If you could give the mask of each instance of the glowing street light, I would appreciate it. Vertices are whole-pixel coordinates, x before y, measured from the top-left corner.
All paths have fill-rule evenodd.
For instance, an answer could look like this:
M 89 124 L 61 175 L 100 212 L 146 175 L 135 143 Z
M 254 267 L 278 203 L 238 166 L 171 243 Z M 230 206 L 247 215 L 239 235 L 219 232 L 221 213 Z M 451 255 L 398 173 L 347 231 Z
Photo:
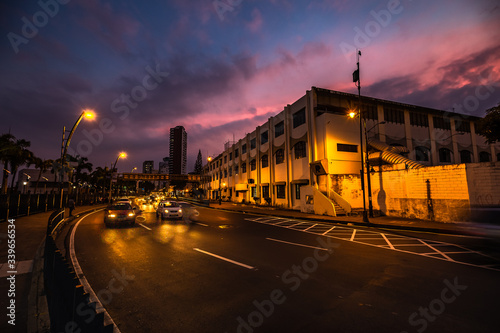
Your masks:
M 117 163 L 120 158 L 126 158 L 127 156 L 128 155 L 124 152 L 120 152 L 115 162 L 114 163 L 113 167 L 111 170 L 110 184 L 109 197 L 109 201 L 111 204 L 112 190 L 112 184 L 113 174 Z

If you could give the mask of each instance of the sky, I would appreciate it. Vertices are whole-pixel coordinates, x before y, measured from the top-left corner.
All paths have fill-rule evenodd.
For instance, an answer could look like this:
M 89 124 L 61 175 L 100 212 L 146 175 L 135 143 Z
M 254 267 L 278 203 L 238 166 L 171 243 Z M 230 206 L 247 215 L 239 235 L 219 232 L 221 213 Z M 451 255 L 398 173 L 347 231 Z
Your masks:
M 31 142 L 30 150 L 43 159 L 60 158 L 63 127 L 69 131 L 84 109 L 93 109 L 96 115 L 93 121 L 84 120 L 79 124 L 70 143 L 69 153 L 87 157 L 94 166 L 110 166 L 122 151 L 128 155 L 117 163 L 118 172 L 130 172 L 135 166 L 141 171 L 144 160 L 154 160 L 156 170 L 160 161 L 169 154 L 169 128 L 184 125 L 188 138 L 188 171 L 192 171 L 199 150 L 204 158 L 222 153 L 224 142 L 243 137 L 304 95 L 313 86 L 356 94 L 357 89 L 352 81 L 352 73 L 356 68 L 356 49 L 360 49 L 361 95 L 483 117 L 486 110 L 500 103 L 500 0 L 378 0 L 372 1 L 322 0 L 303 1 L 299 0 L 150 0 L 146 1 L 68 0 L 3 0 L 0 5 L 2 43 L 0 53 L 0 134 L 8 133 Z

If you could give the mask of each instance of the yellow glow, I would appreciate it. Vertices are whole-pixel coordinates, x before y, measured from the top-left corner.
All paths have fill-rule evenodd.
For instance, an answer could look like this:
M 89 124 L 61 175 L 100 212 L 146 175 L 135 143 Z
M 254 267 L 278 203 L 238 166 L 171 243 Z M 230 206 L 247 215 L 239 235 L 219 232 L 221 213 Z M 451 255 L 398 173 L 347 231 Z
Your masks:
M 210 156 L 207 158 L 208 162 L 211 162 L 212 161 L 212 157 Z
M 354 111 L 350 111 L 349 114 L 348 114 L 350 118 L 353 118 L 358 114 Z
M 116 215 L 114 214 L 110 214 L 109 217 L 112 218 L 116 217 Z
M 87 109 L 83 111 L 83 114 L 85 118 L 89 119 L 89 120 L 94 118 L 95 116 L 94 111 L 90 109 Z
M 225 187 L 226 185 L 225 181 L 224 183 L 223 181 L 222 186 Z
M 124 152 L 121 152 L 119 155 L 120 158 L 126 158 L 127 156 L 128 155 Z

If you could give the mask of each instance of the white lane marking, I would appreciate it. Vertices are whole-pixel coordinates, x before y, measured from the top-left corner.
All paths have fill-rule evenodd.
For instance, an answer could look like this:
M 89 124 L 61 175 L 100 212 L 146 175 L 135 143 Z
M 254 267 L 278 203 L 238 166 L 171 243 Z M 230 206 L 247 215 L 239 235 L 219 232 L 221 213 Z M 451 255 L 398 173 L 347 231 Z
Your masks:
M 201 223 L 197 222 L 195 223 L 198 225 L 202 225 L 200 226 L 208 227 L 208 225 L 206 224 Z
M 209 255 L 222 260 L 244 267 L 248 269 L 249 269 L 253 270 L 257 268 L 238 262 L 224 257 L 205 251 L 198 248 L 193 248 L 193 250 Z
M 118 327 L 113 320 L 102 304 L 92 288 L 84 275 L 77 258 L 75 253 L 74 240 L 75 233 L 78 226 L 83 219 L 96 212 L 91 212 L 91 213 L 84 215 L 75 225 L 72 230 L 70 238 L 70 255 L 73 266 L 75 272 L 79 278 L 80 282 L 84 287 L 84 290 L 90 294 L 90 301 L 96 303 L 96 313 L 104 312 L 104 324 L 111 324 L 115 327 L 113 332 L 121 333 Z
M 304 231 L 306 231 L 318 225 L 319 224 L 315 224 L 303 230 Z
M 353 241 L 356 233 L 357 229 L 353 229 L 352 235 L 350 239 L 350 241 Z
M 390 248 L 394 250 L 395 249 L 391 242 L 389 241 L 385 235 L 381 233 L 381 235 L 387 243 L 388 244 Z
M 330 250 L 320 247 L 312 246 L 303 244 L 295 243 L 281 240 L 270 238 L 266 238 L 266 240 L 268 240 L 283 243 L 293 245 L 310 248 L 327 251 L 329 251 Z
M 146 226 L 141 223 L 139 223 L 137 224 L 150 231 L 152 230 L 152 229 Z
M 327 231 L 322 234 L 323 235 L 325 235 L 332 230 L 336 228 L 336 226 L 334 226 Z
M 434 247 L 430 245 L 423 241 L 424 240 L 419 239 L 419 241 L 426 245 L 437 253 L 438 253 L 444 257 L 448 260 L 450 261 L 454 261 L 453 259 L 448 256 L 444 253 L 438 250 Z

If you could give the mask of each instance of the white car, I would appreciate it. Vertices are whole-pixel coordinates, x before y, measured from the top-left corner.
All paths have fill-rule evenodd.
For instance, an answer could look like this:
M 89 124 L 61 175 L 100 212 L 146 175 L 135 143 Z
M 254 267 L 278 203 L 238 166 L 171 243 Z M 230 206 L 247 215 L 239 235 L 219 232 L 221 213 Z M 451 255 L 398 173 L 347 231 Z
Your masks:
M 158 206 L 156 210 L 156 217 L 161 217 L 161 219 L 170 218 L 175 218 L 182 219 L 183 217 L 183 210 L 182 208 L 177 202 L 173 201 L 165 200 L 167 201 L 161 201 L 158 205 Z

